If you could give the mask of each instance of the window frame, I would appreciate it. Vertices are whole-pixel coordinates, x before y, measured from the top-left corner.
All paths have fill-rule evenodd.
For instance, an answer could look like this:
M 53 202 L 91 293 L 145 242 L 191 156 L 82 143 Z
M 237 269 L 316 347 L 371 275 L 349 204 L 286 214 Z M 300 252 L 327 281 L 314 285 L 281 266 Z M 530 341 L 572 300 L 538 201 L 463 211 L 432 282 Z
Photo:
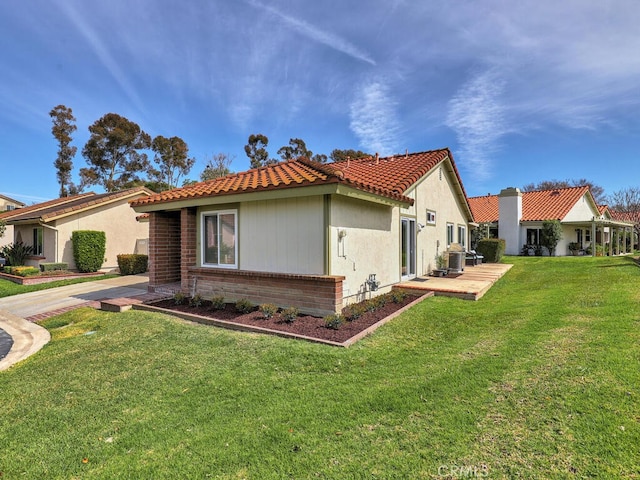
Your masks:
M 208 210 L 200 212 L 200 229 L 199 236 L 201 245 L 200 252 L 200 266 L 206 268 L 215 268 L 238 269 L 238 209 L 225 209 L 223 210 Z M 208 217 L 217 217 L 216 222 L 217 231 L 220 232 L 220 217 L 223 215 L 233 215 L 234 220 L 233 225 L 233 235 L 234 239 L 233 252 L 233 263 L 220 263 L 222 242 L 218 240 L 217 251 L 218 263 L 206 262 L 206 250 L 207 246 L 206 237 L 206 223 Z
M 437 217 L 436 215 L 436 211 L 427 208 L 426 213 L 426 225 L 436 225 L 436 221 Z
M 448 249 L 453 242 L 454 244 L 454 234 L 455 232 L 453 223 L 447 222 L 446 227 L 447 247 Z
M 459 224 L 457 226 L 458 242 L 462 247 L 466 249 L 467 245 L 467 229 L 465 225 Z
M 44 255 L 44 227 L 34 227 L 33 230 L 33 238 L 32 236 L 33 244 L 32 242 L 33 250 L 32 255 L 40 257 Z

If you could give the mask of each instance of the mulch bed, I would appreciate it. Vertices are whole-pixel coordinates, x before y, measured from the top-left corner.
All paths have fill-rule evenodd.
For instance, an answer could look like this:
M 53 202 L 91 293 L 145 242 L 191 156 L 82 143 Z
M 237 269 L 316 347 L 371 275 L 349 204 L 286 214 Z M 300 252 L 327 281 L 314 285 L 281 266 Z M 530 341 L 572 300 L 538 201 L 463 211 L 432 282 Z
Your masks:
M 372 326 L 397 312 L 421 297 L 409 294 L 405 299 L 398 303 L 389 302 L 377 310 L 365 313 L 353 321 L 345 321 L 336 329 L 326 328 L 324 318 L 307 315 L 300 315 L 291 323 L 286 323 L 278 313 L 269 319 L 264 318 L 261 312 L 257 310 L 244 314 L 237 312 L 234 304 L 225 304 L 224 310 L 216 310 L 212 308 L 210 301 L 203 301 L 201 307 L 190 306 L 187 298 L 183 304 L 176 305 L 174 299 L 168 299 L 147 303 L 151 306 L 164 309 L 233 323 L 237 324 L 307 337 L 328 342 L 343 343 Z

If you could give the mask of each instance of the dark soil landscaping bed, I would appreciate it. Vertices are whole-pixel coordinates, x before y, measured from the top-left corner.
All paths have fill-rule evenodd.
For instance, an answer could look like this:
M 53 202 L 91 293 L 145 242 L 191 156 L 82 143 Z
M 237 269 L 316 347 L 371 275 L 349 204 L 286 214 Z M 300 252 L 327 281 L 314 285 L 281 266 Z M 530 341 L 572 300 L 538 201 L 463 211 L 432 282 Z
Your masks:
M 207 319 L 212 319 L 210 323 L 222 326 L 227 322 L 232 329 L 235 324 L 241 329 L 260 331 L 270 333 L 293 336 L 310 340 L 347 346 L 374 330 L 378 326 L 391 319 L 423 298 L 423 296 L 408 295 L 400 301 L 396 302 L 390 300 L 372 311 L 367 311 L 349 322 L 349 308 L 345 309 L 345 317 L 337 328 L 327 328 L 325 319 L 308 315 L 298 315 L 293 322 L 286 322 L 280 311 L 267 320 L 257 307 L 249 313 L 241 313 L 237 311 L 234 304 L 226 303 L 223 309 L 218 310 L 214 309 L 210 301 L 202 301 L 201 306 L 191 306 L 187 297 L 182 304 L 176 304 L 173 298 L 152 302 L 147 305 L 151 307 L 194 316 L 193 320 L 200 321 Z

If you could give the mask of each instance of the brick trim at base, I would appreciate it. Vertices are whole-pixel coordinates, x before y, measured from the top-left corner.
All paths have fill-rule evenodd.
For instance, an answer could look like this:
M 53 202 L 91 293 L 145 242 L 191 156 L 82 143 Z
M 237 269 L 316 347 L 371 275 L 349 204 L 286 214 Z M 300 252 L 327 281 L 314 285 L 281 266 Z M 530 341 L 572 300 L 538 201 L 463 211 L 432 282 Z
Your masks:
M 226 301 L 232 302 L 244 298 L 255 304 L 271 303 L 283 308 L 292 306 L 298 308 L 301 313 L 320 316 L 341 312 L 343 305 L 343 276 L 286 274 L 269 272 L 261 272 L 208 268 L 192 267 L 187 270 L 187 283 L 189 290 L 183 292 L 188 295 L 198 293 L 206 299 L 220 295 L 224 296 Z M 181 285 L 186 285 L 184 276 Z

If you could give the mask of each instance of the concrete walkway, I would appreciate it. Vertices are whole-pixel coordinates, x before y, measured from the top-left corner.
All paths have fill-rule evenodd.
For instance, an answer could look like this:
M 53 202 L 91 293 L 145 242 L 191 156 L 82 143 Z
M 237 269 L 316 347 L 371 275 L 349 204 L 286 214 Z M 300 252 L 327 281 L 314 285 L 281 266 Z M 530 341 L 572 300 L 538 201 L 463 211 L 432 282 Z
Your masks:
M 0 360 L 0 371 L 8 368 L 19 361 L 40 350 L 50 339 L 49 331 L 33 322 L 77 308 L 84 306 L 99 306 L 99 300 L 127 297 L 139 298 L 148 295 L 148 277 L 144 275 L 131 275 L 60 287 L 22 294 L 8 297 L 0 298 L 0 328 L 9 334 L 13 340 L 13 344 L 7 356 Z

